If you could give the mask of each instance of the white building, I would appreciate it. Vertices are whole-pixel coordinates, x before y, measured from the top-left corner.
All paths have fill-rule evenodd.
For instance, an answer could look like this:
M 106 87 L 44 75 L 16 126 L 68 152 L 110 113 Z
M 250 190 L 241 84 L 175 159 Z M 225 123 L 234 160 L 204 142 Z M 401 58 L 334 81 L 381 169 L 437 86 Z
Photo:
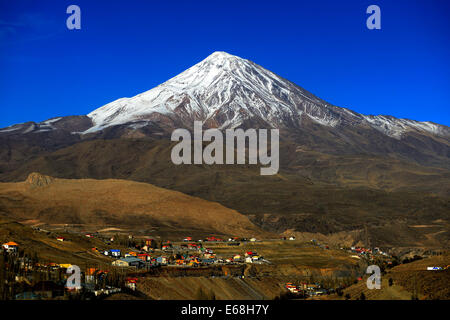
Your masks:
M 14 242 L 7 242 L 9 243 L 5 243 L 1 246 L 8 252 L 17 252 L 18 248 L 18 244 Z

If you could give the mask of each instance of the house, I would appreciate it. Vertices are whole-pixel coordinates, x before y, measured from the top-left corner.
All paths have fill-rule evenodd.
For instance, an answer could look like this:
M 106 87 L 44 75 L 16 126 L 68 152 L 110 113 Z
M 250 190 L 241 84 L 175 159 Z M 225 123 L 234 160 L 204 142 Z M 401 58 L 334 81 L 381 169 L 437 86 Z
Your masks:
M 427 270 L 443 270 L 443 268 L 441 267 L 427 267 Z
M 245 262 L 248 263 L 253 263 L 253 261 L 251 257 L 249 256 L 248 255 L 245 259 Z
M 290 238 L 288 239 L 292 241 L 296 239 L 295 236 L 291 236 L 292 237 L 288 237 Z
M 56 263 L 51 262 L 46 265 L 46 266 L 54 270 L 57 270 L 59 267 L 60 266 Z
M 112 264 L 113 266 L 126 267 L 133 267 L 140 268 L 144 266 L 145 264 L 141 259 L 134 257 L 125 257 L 127 258 L 123 258 L 113 261 Z
M 183 239 L 184 242 L 188 242 L 192 241 L 192 237 L 187 237 Z
M 157 257 L 156 260 L 157 263 L 160 264 L 164 265 L 167 264 L 167 257 L 161 256 L 159 257 Z
M 63 237 L 57 237 L 56 240 L 59 241 L 64 242 L 65 240 L 65 238 Z
M 89 238 L 92 238 L 92 234 L 86 234 L 85 236 Z
M 138 256 L 137 257 L 143 261 L 145 262 L 147 261 L 151 261 L 151 256 L 148 254 L 144 253 L 142 254 L 138 254 Z
M 120 257 L 121 255 L 121 251 L 118 249 L 111 249 L 110 252 L 111 256 L 116 257 Z
M 292 284 L 292 283 L 288 283 L 284 286 L 291 292 L 294 293 L 298 293 L 299 291 L 298 287 Z
M 17 252 L 18 250 L 18 244 L 14 242 L 6 242 L 8 243 L 4 243 L 2 246 L 6 251 L 10 253 L 13 252 Z
M 211 237 L 207 237 L 206 240 L 206 241 L 215 242 L 222 242 L 223 240 L 219 238 L 213 237 L 215 236 L 209 236 Z
M 94 268 L 87 268 L 85 274 L 85 279 L 86 283 L 94 283 L 95 281 L 95 274 L 97 273 L 98 269 Z
M 324 295 L 328 293 L 329 292 L 325 289 L 319 289 L 314 291 L 314 295 Z
M 127 278 L 125 282 L 125 286 L 129 288 L 134 291 L 136 290 L 137 278 Z
M 201 262 L 204 264 L 212 264 L 214 263 L 214 259 L 210 258 L 208 259 L 204 258 L 200 260 L 202 261 Z
M 321 287 L 317 284 L 307 284 L 303 285 L 307 287 L 305 288 L 310 291 L 314 291 L 320 288 Z
M 258 240 L 256 238 L 252 238 L 251 237 L 250 242 L 255 242 Z
M 184 259 L 177 259 L 176 261 L 176 265 L 185 265 L 186 263 Z
M 189 263 L 189 266 L 197 266 L 201 264 L 201 262 L 199 258 L 195 256 L 193 257 L 191 257 L 191 259 Z
M 131 252 L 133 251 L 130 252 L 125 254 L 125 257 L 128 257 L 132 256 L 137 257 L 138 254 L 135 252 Z

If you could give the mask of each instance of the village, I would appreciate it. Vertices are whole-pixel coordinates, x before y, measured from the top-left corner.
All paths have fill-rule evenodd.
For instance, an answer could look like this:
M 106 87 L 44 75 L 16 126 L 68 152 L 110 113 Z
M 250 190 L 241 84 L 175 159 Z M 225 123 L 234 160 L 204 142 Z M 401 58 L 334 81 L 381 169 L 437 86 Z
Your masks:
M 135 291 L 138 277 L 129 275 L 137 272 L 142 274 L 154 268 L 194 268 L 223 265 L 254 264 L 271 263 L 254 251 L 241 252 L 237 250 L 235 254 L 227 256 L 218 255 L 206 245 L 210 243 L 225 243 L 229 246 L 238 249 L 242 241 L 256 242 L 255 238 L 248 239 L 235 237 L 224 240 L 211 236 L 194 242 L 190 236 L 178 242 L 164 241 L 158 241 L 154 239 L 136 239 L 130 234 L 127 240 L 116 241 L 114 237 L 106 238 L 94 233 L 85 233 L 86 238 L 101 238 L 105 245 L 103 248 L 95 247 L 91 248 L 92 253 L 110 259 L 110 267 L 103 263 L 102 267 L 96 266 L 86 266 L 85 270 L 81 270 L 79 285 L 74 286 L 68 283 L 68 278 L 72 275 L 66 271 L 71 269 L 72 263 L 41 262 L 37 257 L 29 257 L 21 252 L 19 243 L 12 241 L 3 243 L 0 251 L 1 261 L 7 271 L 3 275 L 7 288 L 0 291 L 4 298 L 22 300 L 76 298 L 84 299 L 89 296 L 90 299 L 99 298 L 123 291 Z M 55 240 L 62 243 L 70 243 L 71 239 L 61 236 L 56 236 Z M 117 248 L 113 247 L 115 242 L 118 242 Z
M 396 258 L 378 247 L 369 248 L 354 246 L 338 246 L 333 248 L 314 239 L 306 242 L 299 241 L 293 236 L 269 240 L 259 240 L 255 238 L 229 237 L 225 239 L 214 236 L 210 236 L 196 240 L 189 236 L 172 241 L 132 235 L 116 235 L 106 236 L 95 232 L 77 234 L 90 243 L 94 241 L 96 245 L 88 249 L 90 255 L 98 258 L 99 262 L 80 265 L 80 279 L 78 283 L 70 281 L 74 264 L 69 261 L 61 262 L 43 261 L 36 255 L 25 254 L 18 242 L 10 241 L 2 244 L 0 252 L 0 266 L 4 269 L 0 274 L 1 285 L 0 294 L 3 299 L 28 300 L 53 299 L 103 299 L 117 293 L 126 293 L 132 295 L 139 295 L 138 284 L 143 277 L 162 274 L 182 276 L 189 274 L 188 270 L 198 270 L 213 277 L 218 276 L 245 278 L 253 276 L 242 270 L 249 270 L 249 266 L 270 266 L 279 264 L 278 259 L 290 259 L 282 255 L 274 261 L 257 252 L 261 249 L 279 246 L 322 251 L 324 256 L 329 255 L 328 251 L 337 253 L 359 265 L 367 266 L 373 264 L 379 265 L 383 270 L 391 268 L 399 264 Z M 285 290 L 284 298 L 295 299 L 314 299 L 325 295 L 340 294 L 344 288 L 364 280 L 364 273 L 361 271 L 338 281 L 325 281 L 319 277 L 295 279 L 280 284 Z M 61 246 L 68 246 L 72 243 L 71 234 L 66 232 L 63 236 L 54 233 L 49 233 L 53 240 Z M 236 268 L 237 272 L 217 272 L 221 267 Z M 427 270 L 442 270 L 430 266 Z
M 214 264 L 266 263 L 271 263 L 256 252 L 249 251 L 242 253 L 237 253 L 227 257 L 217 255 L 212 249 L 202 245 L 211 242 L 227 242 L 229 246 L 239 246 L 241 241 L 256 241 L 255 238 L 248 239 L 230 238 L 226 241 L 212 236 L 203 240 L 193 241 L 191 237 L 186 237 L 181 244 L 176 244 L 169 241 L 162 242 L 159 249 L 154 239 L 146 239 L 143 246 L 136 245 L 131 251 L 123 252 L 117 249 L 105 250 L 101 252 L 106 256 L 117 258 L 112 264 L 113 266 L 122 267 L 148 268 L 156 266 L 166 266 L 170 267 L 185 266 L 193 267 L 206 266 Z

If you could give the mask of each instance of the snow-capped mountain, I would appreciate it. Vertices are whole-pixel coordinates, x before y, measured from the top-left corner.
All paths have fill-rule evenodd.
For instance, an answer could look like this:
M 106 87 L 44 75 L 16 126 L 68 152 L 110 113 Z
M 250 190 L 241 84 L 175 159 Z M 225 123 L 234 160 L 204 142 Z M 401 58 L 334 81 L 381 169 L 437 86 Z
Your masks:
M 123 98 L 110 103 L 86 115 L 53 118 L 42 122 L 27 122 L 0 129 L 0 181 L 24 181 L 32 171 L 59 178 L 124 179 L 145 182 L 223 204 L 227 207 L 249 215 L 253 221 L 264 228 L 278 232 L 296 230 L 307 232 L 343 232 L 373 223 L 377 232 L 385 225 L 389 233 L 392 225 L 405 221 L 406 238 L 413 234 L 408 226 L 435 224 L 446 217 L 450 195 L 450 128 L 442 125 L 384 116 L 366 116 L 348 109 L 331 105 L 300 87 L 252 62 L 223 52 L 215 52 L 204 60 L 175 77 L 148 91 L 131 98 Z M 249 165 L 175 165 L 171 160 L 173 145 L 170 136 L 175 128 L 192 128 L 194 120 L 202 120 L 204 128 L 216 127 L 221 128 L 280 128 L 280 174 L 261 177 L 258 169 Z M 11 200 L 0 199 L 0 212 L 8 206 L 16 208 L 27 201 L 14 194 Z M 64 212 L 64 206 L 60 204 L 56 212 Z M 132 214 L 128 219 L 136 220 Z
M 390 116 L 366 116 L 347 109 L 332 105 L 293 83 L 250 61 L 224 52 L 214 52 L 204 60 L 169 80 L 150 90 L 130 98 L 122 98 L 101 107 L 84 116 L 54 118 L 40 123 L 30 122 L 14 125 L 0 130 L 0 135 L 41 133 L 64 130 L 76 135 L 97 134 L 108 128 L 121 127 L 132 131 L 149 126 L 163 124 L 167 127 L 191 127 L 194 120 L 202 120 L 205 127 L 228 128 L 258 126 L 278 128 L 302 129 L 307 121 L 329 128 L 353 128 L 362 127 L 376 130 L 389 137 L 399 140 L 409 131 L 448 139 L 450 135 L 450 128 L 439 124 L 397 118 Z
M 231 128 L 241 126 L 246 120 L 257 120 L 271 127 L 301 127 L 305 117 L 323 126 L 336 127 L 340 125 L 369 126 L 391 137 L 399 139 L 403 133 L 410 131 L 418 131 L 446 137 L 450 136 L 450 128 L 429 122 L 422 122 L 385 116 L 365 116 L 344 108 L 333 106 L 291 82 L 248 60 L 223 52 L 215 52 L 205 59 L 177 76 L 150 90 L 131 98 L 121 98 L 97 109 L 87 115 L 95 125 L 83 133 L 92 133 L 112 126 L 128 124 L 130 128 L 135 129 L 147 125 L 149 121 L 157 121 L 165 117 L 172 118 L 177 117 L 192 124 L 192 120 L 202 120 L 207 127 Z

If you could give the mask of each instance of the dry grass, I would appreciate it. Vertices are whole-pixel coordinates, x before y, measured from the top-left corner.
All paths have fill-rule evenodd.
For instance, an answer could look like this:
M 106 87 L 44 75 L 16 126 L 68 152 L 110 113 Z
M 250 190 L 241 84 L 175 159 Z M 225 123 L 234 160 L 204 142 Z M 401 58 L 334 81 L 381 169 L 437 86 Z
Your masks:
M 204 245 L 213 249 L 218 254 L 226 257 L 235 254 L 243 254 L 247 251 L 255 251 L 260 255 L 274 264 L 291 264 L 300 267 L 307 267 L 325 269 L 332 269 L 350 265 L 356 265 L 357 261 L 351 258 L 349 254 L 341 250 L 326 250 L 302 241 L 286 241 L 278 240 L 276 241 L 267 241 L 249 242 L 243 243 L 239 246 L 229 246 L 225 244 L 215 243 L 208 243 Z
M 368 290 L 366 283 L 366 278 L 356 284 L 351 286 L 344 290 L 344 295 L 340 297 L 333 295 L 325 298 L 332 299 L 344 299 L 346 294 L 349 294 L 351 299 L 359 299 L 362 292 L 368 300 L 410 300 L 415 295 L 419 299 L 450 299 L 450 270 L 436 271 L 429 271 L 425 269 L 430 266 L 439 266 L 444 267 L 450 264 L 450 255 L 446 254 L 444 255 L 431 257 L 405 264 L 397 266 L 389 270 L 386 274 L 382 276 L 382 282 L 381 289 L 376 289 Z M 389 287 L 389 280 L 391 277 L 393 281 L 393 285 Z
M 43 179 L 43 185 L 30 180 L 19 183 L 0 183 L 0 208 L 11 217 L 18 220 L 38 219 L 43 222 L 50 223 L 63 223 L 92 225 L 108 227 L 114 226 L 149 227 L 159 227 L 172 228 L 178 230 L 202 230 L 206 232 L 242 236 L 254 236 L 269 235 L 252 224 L 246 217 L 235 211 L 216 203 L 189 196 L 181 193 L 160 188 L 149 184 L 120 180 L 99 180 L 85 179 L 79 180 L 57 179 Z
M 69 234 L 62 232 L 54 233 L 56 232 L 47 233 L 34 230 L 30 227 L 21 224 L 4 218 L 0 218 L 0 242 L 14 241 L 18 243 L 20 249 L 31 255 L 37 252 L 40 262 L 68 263 L 82 266 L 109 265 L 111 260 L 98 253 L 94 253 L 91 249 L 94 247 L 100 247 L 105 246 L 101 240 L 93 238 L 89 239 L 80 235 Z M 56 236 L 64 236 L 68 241 L 61 242 L 56 240 Z
M 273 278 L 256 279 L 224 278 L 190 277 L 167 278 L 161 277 L 156 277 L 152 278 L 144 278 L 139 280 L 137 288 L 151 299 L 170 300 L 196 299 L 198 291 L 200 288 L 208 295 L 214 294 L 215 298 L 219 300 L 252 300 L 256 299 L 260 300 L 273 299 L 278 295 L 285 290 L 277 279 Z

